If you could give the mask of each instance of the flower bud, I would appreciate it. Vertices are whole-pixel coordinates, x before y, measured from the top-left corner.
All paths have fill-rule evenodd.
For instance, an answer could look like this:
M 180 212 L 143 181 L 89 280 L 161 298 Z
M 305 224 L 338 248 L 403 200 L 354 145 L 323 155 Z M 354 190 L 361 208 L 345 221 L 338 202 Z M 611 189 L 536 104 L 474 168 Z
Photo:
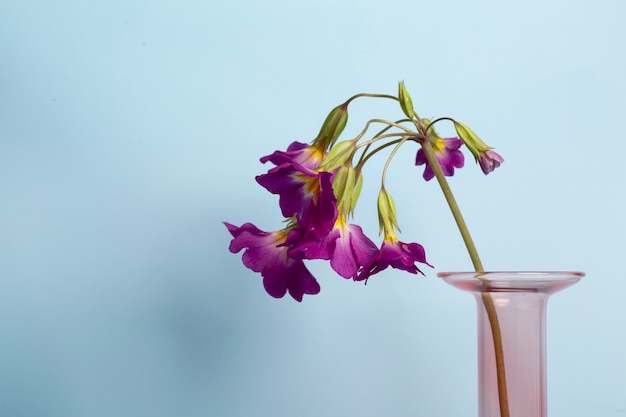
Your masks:
M 343 131 L 347 123 L 348 118 L 347 103 L 341 105 L 334 108 L 329 114 L 325 120 L 316 139 L 313 141 L 314 145 L 321 149 L 325 150 L 332 146 Z
M 482 141 L 475 132 L 474 132 L 467 126 L 454 120 L 454 124 L 456 131 L 460 138 L 465 144 L 475 157 L 477 161 L 481 153 L 483 153 L 491 148 Z
M 379 193 L 378 198 L 379 233 L 384 230 L 386 234 L 393 234 L 394 227 L 399 230 L 397 219 L 395 204 L 390 194 L 382 187 Z
M 469 127 L 459 122 L 454 121 L 456 131 L 460 138 L 465 144 L 480 165 L 484 173 L 487 174 L 499 166 L 505 160 L 489 146 L 480 139 L 476 133 L 472 131 Z
M 361 172 L 356 172 L 356 179 L 354 187 L 352 191 L 352 196 L 351 196 L 349 213 L 354 215 L 354 209 L 355 211 L 356 204 L 360 195 L 363 183 L 363 176 Z
M 362 185 L 362 175 L 356 172 L 355 168 L 350 165 L 345 165 L 337 170 L 333 182 L 333 191 L 337 199 L 337 206 L 339 211 L 345 214 L 353 213 L 361 191 Z
M 415 113 L 413 107 L 412 100 L 404 84 L 404 81 L 399 82 L 398 95 L 400 105 L 405 115 L 411 119 L 412 119 Z
M 338 143 L 331 148 L 329 152 L 324 158 L 319 168 L 321 170 L 331 172 L 343 165 L 351 159 L 356 149 L 356 145 L 354 141 L 350 140 L 351 141 L 345 141 Z

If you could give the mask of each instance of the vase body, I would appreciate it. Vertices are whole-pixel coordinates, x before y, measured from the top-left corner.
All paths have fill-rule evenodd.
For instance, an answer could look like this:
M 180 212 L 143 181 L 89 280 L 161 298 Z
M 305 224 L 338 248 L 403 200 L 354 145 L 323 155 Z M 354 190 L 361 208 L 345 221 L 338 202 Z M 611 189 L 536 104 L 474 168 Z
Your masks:
M 585 275 L 580 272 L 464 272 L 437 274 L 447 283 L 473 294 L 477 303 L 478 342 L 478 417 L 547 417 L 546 378 L 546 304 L 550 295 L 575 283 Z M 500 354 L 500 360 L 496 360 L 496 351 Z M 501 390 L 506 393 L 503 398 Z

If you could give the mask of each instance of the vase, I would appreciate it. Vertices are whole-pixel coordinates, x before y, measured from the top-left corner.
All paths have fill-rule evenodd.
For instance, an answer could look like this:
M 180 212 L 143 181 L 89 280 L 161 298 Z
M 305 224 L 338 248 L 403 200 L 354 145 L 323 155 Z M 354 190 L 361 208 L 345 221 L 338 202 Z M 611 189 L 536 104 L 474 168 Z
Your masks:
M 546 376 L 546 304 L 550 295 L 576 283 L 585 275 L 580 272 L 444 272 L 438 274 L 445 282 L 455 287 L 472 293 L 477 301 L 478 343 L 478 417 L 547 417 Z

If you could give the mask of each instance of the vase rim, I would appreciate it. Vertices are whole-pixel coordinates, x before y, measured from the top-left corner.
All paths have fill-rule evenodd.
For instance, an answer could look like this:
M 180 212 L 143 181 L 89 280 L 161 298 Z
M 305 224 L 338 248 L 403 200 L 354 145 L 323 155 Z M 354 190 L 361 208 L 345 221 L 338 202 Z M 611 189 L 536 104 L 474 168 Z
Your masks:
M 478 275 L 487 279 L 492 278 L 502 278 L 506 277 L 510 279 L 544 279 L 570 277 L 575 278 L 573 277 L 581 278 L 585 276 L 585 273 L 581 271 L 534 271 L 530 270 L 510 271 L 505 271 L 500 270 L 496 271 L 485 271 L 481 272 L 473 271 L 445 271 L 437 273 L 437 276 L 441 278 L 454 277 L 463 277 L 467 278 L 474 277 L 478 279 Z
M 436 275 L 449 284 L 462 289 L 471 291 L 486 292 L 504 291 L 505 292 L 538 292 L 551 293 L 567 287 L 576 283 L 585 276 L 585 272 L 575 271 L 489 271 L 485 272 L 441 272 Z

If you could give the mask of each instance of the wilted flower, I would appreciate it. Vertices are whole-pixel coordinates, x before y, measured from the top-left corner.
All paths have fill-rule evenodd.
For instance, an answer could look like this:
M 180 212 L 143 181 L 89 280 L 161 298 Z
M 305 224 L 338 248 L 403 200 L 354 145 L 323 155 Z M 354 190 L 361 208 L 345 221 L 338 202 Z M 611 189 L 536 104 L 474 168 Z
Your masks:
M 288 235 L 288 231 L 284 230 L 276 232 L 263 232 L 251 223 L 246 223 L 240 227 L 224 222 L 226 227 L 233 237 L 229 249 L 233 254 L 246 249 L 242 257 L 243 264 L 248 268 L 262 274 L 264 287 L 268 294 L 276 298 L 281 298 L 288 292 L 296 300 L 301 302 L 304 294 L 317 294 L 320 290 L 319 284 L 306 267 L 301 259 L 294 259 L 288 256 L 288 248 L 283 245 Z

